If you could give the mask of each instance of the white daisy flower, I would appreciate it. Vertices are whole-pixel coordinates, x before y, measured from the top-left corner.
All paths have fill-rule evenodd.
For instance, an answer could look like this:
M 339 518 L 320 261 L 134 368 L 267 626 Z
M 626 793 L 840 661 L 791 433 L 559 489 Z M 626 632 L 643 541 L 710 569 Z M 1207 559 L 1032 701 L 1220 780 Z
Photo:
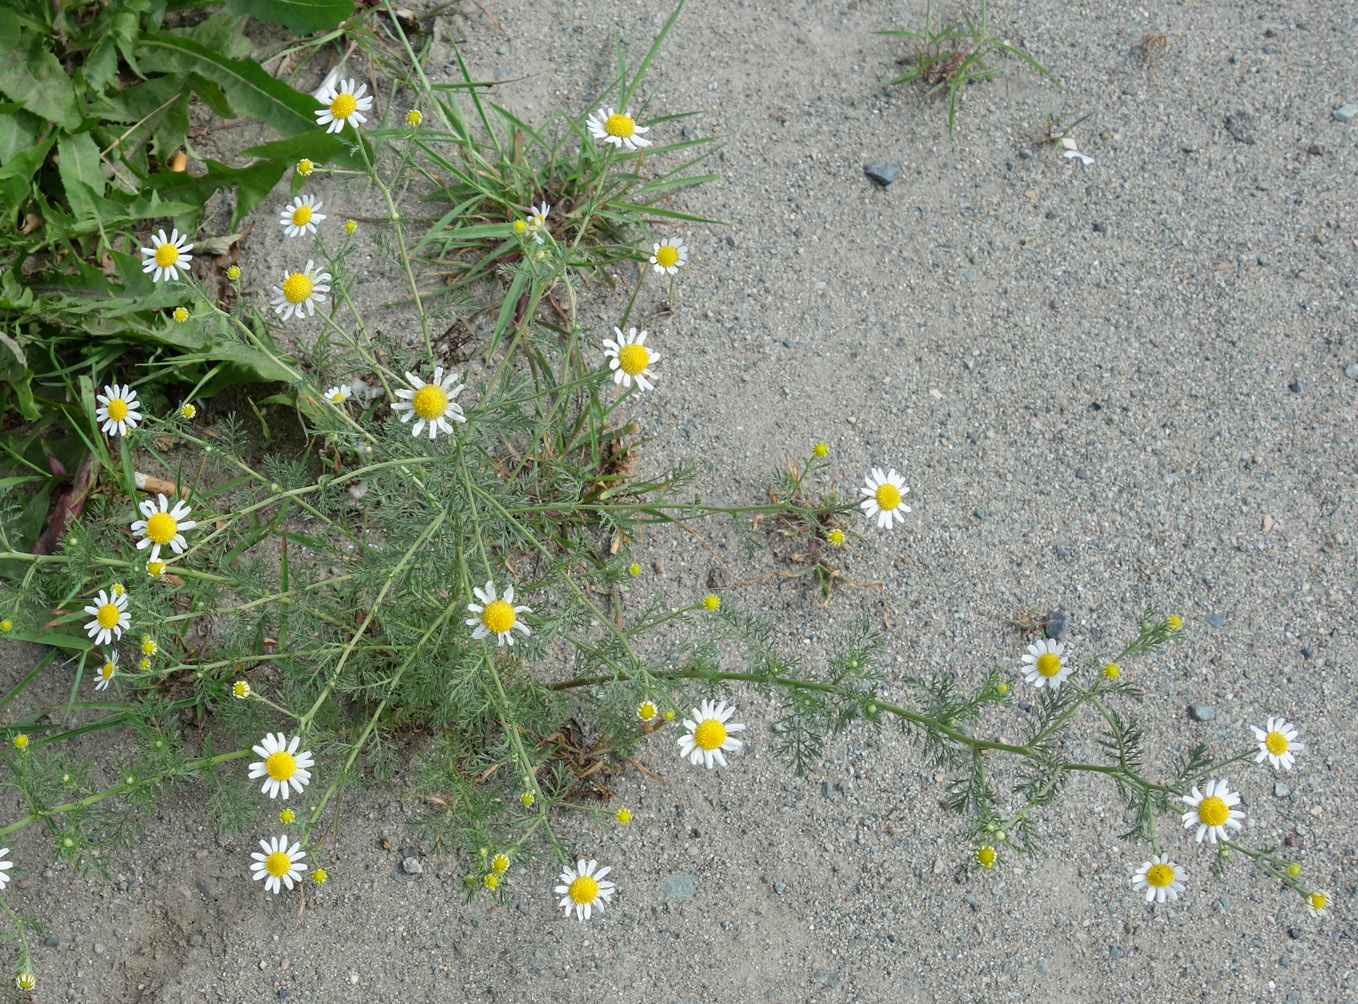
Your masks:
M 641 391 L 650 390 L 656 378 L 649 367 L 660 359 L 660 353 L 654 353 L 644 345 L 648 333 L 644 330 L 639 333 L 634 326 L 625 337 L 619 328 L 615 327 L 616 341 L 609 339 L 602 340 L 615 382 L 629 388 L 634 380 Z
M 592 112 L 587 119 L 587 127 L 594 138 L 630 151 L 638 150 L 650 145 L 652 141 L 639 135 L 649 131 L 649 127 L 638 126 L 632 118 L 624 113 L 618 113 L 611 107 Z
M 517 629 L 527 636 L 531 635 L 531 629 L 518 618 L 519 614 L 532 612 L 530 607 L 513 605 L 514 589 L 512 585 L 506 587 L 502 598 L 498 598 L 492 581 L 487 582 L 484 589 L 474 587 L 473 592 L 482 604 L 469 604 L 468 609 L 479 617 L 467 619 L 465 623 L 475 628 L 472 638 L 480 639 L 492 634 L 498 635 L 498 645 L 514 645 L 512 630 Z
M 100 591 L 92 604 L 84 607 L 84 612 L 95 618 L 84 625 L 91 639 L 98 645 L 110 644 L 115 638 L 121 639 L 122 631 L 130 628 L 130 619 L 127 609 L 128 601 L 126 591 L 115 590 L 111 591 Z
M 1133 889 L 1137 892 L 1144 890 L 1147 903 L 1154 902 L 1162 904 L 1167 900 L 1176 901 L 1185 888 L 1186 872 L 1166 855 L 1157 855 L 1142 864 L 1132 878 Z
M 601 912 L 615 891 L 615 885 L 604 877 L 611 871 L 611 867 L 598 867 L 597 861 L 592 859 L 587 862 L 581 858 L 574 869 L 566 866 L 557 880 L 561 883 L 555 887 L 555 893 L 563 895 L 559 904 L 563 909 L 566 918 L 574 908 L 578 920 L 583 921 L 590 919 L 592 912 L 596 906 Z
M 300 794 L 311 779 L 311 772 L 305 768 L 315 766 L 310 751 L 297 752 L 300 736 L 294 736 L 289 744 L 283 732 L 267 734 L 261 744 L 252 747 L 253 751 L 265 759 L 250 764 L 249 779 L 266 778 L 260 790 L 273 798 L 281 797 L 286 800 L 291 790 Z
M 326 398 L 333 403 L 337 404 L 341 404 L 348 400 L 352 392 L 350 384 L 341 384 L 329 388 L 325 393 Z
M 367 84 L 357 85 L 355 79 L 328 84 L 316 97 L 324 107 L 315 112 L 319 125 L 325 125 L 327 133 L 340 132 L 348 121 L 355 129 L 367 120 L 364 113 L 373 107 L 373 97 L 367 94 Z
M 679 268 L 683 267 L 687 264 L 688 250 L 682 238 L 669 238 L 655 244 L 650 261 L 657 273 L 676 274 Z
M 449 421 L 466 422 L 461 406 L 454 401 L 465 385 L 457 384 L 458 374 L 450 371 L 445 379 L 442 366 L 435 368 L 432 382 L 426 382 L 408 371 L 404 374 L 413 389 L 399 388 L 394 393 L 402 400 L 392 404 L 392 409 L 399 413 L 403 423 L 416 419 L 412 429 L 412 436 L 419 437 L 428 423 L 429 437 L 432 441 L 439 430 L 451 436 L 453 429 Z
M 1040 689 L 1045 685 L 1053 691 L 1057 690 L 1060 686 L 1073 671 L 1074 667 L 1062 658 L 1066 646 L 1053 639 L 1042 639 L 1029 644 L 1027 653 L 1022 658 L 1023 665 L 1021 669 L 1025 681 Z
M 96 673 L 95 690 L 100 691 L 107 689 L 116 673 L 119 656 L 118 650 L 111 650 L 107 655 L 104 662 Z
M 547 230 L 546 218 L 550 211 L 550 205 L 544 202 L 540 205 L 532 205 L 531 211 L 526 220 L 526 231 L 540 245 L 544 243 L 543 235 Z
M 315 302 L 324 302 L 330 289 L 328 284 L 332 278 L 330 273 L 315 270 L 314 260 L 308 260 L 304 270 L 287 274 L 281 286 L 272 286 L 274 295 L 272 303 L 277 313 L 286 321 L 295 314 L 301 320 L 304 307 L 309 317 L 315 315 Z
M 1309 913 L 1316 918 L 1323 918 L 1326 912 L 1328 904 L 1328 895 L 1320 891 L 1312 891 L 1306 896 L 1306 900 Z M 0 856 L 4 853 L 1 849 Z M 4 884 L 0 883 L 0 889 Z M 0 867 L 7 867 L 4 865 L 0 865 Z
M 290 204 L 280 208 L 280 224 L 284 227 L 287 237 L 303 236 L 309 233 L 313 234 L 317 232 L 316 224 L 326 219 L 326 215 L 318 212 L 323 203 L 312 195 L 299 195 L 294 198 Z
M 0 861 L 0 890 L 1 892 L 10 880 L 8 871 L 15 866 L 13 861 Z M 2 858 L 10 852 L 8 847 L 0 848 L 0 858 Z
M 143 416 L 137 409 L 141 406 L 136 391 L 129 385 L 115 384 L 105 386 L 103 393 L 97 395 L 96 421 L 101 423 L 101 429 L 105 434 L 126 436 L 128 432 L 136 428 Z
M 912 511 L 910 506 L 903 503 L 903 497 L 911 490 L 904 484 L 903 477 L 893 468 L 884 474 L 882 469 L 873 467 L 870 476 L 865 476 L 865 484 L 860 490 L 865 497 L 859 504 L 869 519 L 876 518 L 878 527 L 889 529 L 896 523 L 904 523 L 904 514 Z
M 1298 733 L 1295 723 L 1288 723 L 1283 717 L 1268 717 L 1265 729 L 1250 726 L 1259 744 L 1259 751 L 1254 758 L 1256 763 L 1270 761 L 1275 769 L 1290 770 L 1295 762 L 1294 752 L 1304 750 L 1304 744 L 1296 741 Z
M 1239 830 L 1243 827 L 1240 820 L 1244 818 L 1244 812 L 1233 807 L 1241 802 L 1241 794 L 1230 791 L 1226 779 L 1209 781 L 1204 792 L 1193 786 L 1191 795 L 1179 797 L 1191 808 L 1181 816 L 1185 828 L 1197 826 L 1196 840 L 1201 843 L 1206 835 L 1214 844 L 1220 839 L 1227 839 L 1226 827 Z
M 278 895 L 284 883 L 290 891 L 296 882 L 301 882 L 301 873 L 308 867 L 300 862 L 307 854 L 300 849 L 300 842 L 293 842 L 289 848 L 287 836 L 278 836 L 259 842 L 263 853 L 253 852 L 251 856 L 254 862 L 251 866 L 253 880 L 265 879 L 265 889 Z
M 139 539 L 136 546 L 140 550 L 151 546 L 150 561 L 159 561 L 161 548 L 168 545 L 178 556 L 186 551 L 186 542 L 182 532 L 196 527 L 196 521 L 188 520 L 191 510 L 183 500 L 176 500 L 172 509 L 165 494 L 157 494 L 158 501 L 144 500 L 139 504 L 139 510 L 145 518 L 131 523 L 131 530 Z
M 692 710 L 691 717 L 683 720 L 682 724 L 688 731 L 677 739 L 683 757 L 687 757 L 693 765 L 704 764 L 709 770 L 716 764 L 728 766 L 722 751 L 736 752 L 743 748 L 743 742 L 730 737 L 729 733 L 745 730 L 745 724 L 728 722 L 735 710 L 723 701 L 704 700 L 700 707 Z
M 192 257 L 188 252 L 195 246 L 187 241 L 187 234 L 181 236 L 176 227 L 168 238 L 163 228 L 153 238 L 153 246 L 139 249 L 145 256 L 143 272 L 148 274 L 154 271 L 153 282 L 159 282 L 165 280 L 178 281 L 180 268 L 187 276 Z

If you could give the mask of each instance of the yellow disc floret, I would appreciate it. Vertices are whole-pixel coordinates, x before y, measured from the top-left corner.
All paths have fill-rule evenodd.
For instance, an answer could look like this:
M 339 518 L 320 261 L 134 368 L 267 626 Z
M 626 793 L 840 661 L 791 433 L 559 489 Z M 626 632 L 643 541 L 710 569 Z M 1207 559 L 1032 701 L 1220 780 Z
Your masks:
M 1267 734 L 1264 740 L 1264 743 L 1270 753 L 1276 756 L 1280 756 L 1289 749 L 1289 742 L 1285 735 L 1277 731 L 1272 731 Z
M 649 364 L 650 354 L 644 345 L 632 343 L 621 347 L 618 353 L 619 364 L 625 373 L 634 377 L 642 373 Z
M 590 904 L 598 897 L 599 887 L 597 881 L 592 877 L 581 875 L 573 880 L 568 889 L 569 895 L 574 902 L 581 904 Z
M 296 770 L 296 761 L 293 755 L 283 750 L 279 750 L 268 757 L 265 763 L 266 768 L 270 777 L 277 781 L 285 781 L 292 777 Z
M 313 211 L 311 206 L 303 204 L 297 206 L 293 211 L 291 215 L 291 220 L 294 225 L 299 226 L 305 226 L 311 219 Z
M 125 420 L 129 412 L 129 407 L 126 401 L 122 398 L 113 398 L 108 403 L 106 408 L 109 419 L 115 422 L 119 422 Z
M 1116 680 L 1121 676 L 1121 667 L 1114 663 L 1104 665 L 1103 672 L 1104 677 L 1109 680 Z
M 1200 821 L 1210 827 L 1215 827 L 1223 825 L 1229 817 L 1229 808 L 1222 798 L 1215 796 L 1209 796 L 1202 799 L 1198 807 L 1198 813 Z
M 1328 900 L 1327 896 L 1322 892 L 1312 892 L 1307 897 L 1308 903 L 1311 908 L 1318 912 L 1323 910 L 1327 907 Z
M 662 245 L 655 253 L 656 263 L 663 267 L 672 267 L 677 263 L 679 255 L 676 247 L 669 245 Z
M 265 863 L 268 874 L 276 878 L 280 878 L 288 873 L 291 869 L 292 863 L 289 855 L 281 851 L 274 851 L 267 856 Z
M 1174 872 L 1171 866 L 1163 863 L 1158 863 L 1151 866 L 1146 872 L 1145 879 L 1148 885 L 1157 888 L 1163 888 L 1169 886 L 1174 880 Z
M 346 119 L 357 110 L 357 100 L 353 94 L 341 93 L 334 98 L 330 105 L 330 114 L 337 119 Z
M 119 623 L 121 615 L 119 607 L 112 603 L 107 603 L 100 606 L 96 614 L 96 620 L 100 628 L 107 629 L 111 629 Z
M 901 494 L 895 486 L 889 483 L 883 483 L 876 489 L 875 498 L 878 505 L 882 510 L 891 511 L 896 509 L 901 503 Z
M 154 256 L 156 264 L 162 268 L 166 268 L 175 264 L 180 256 L 180 252 L 174 243 L 165 243 L 158 246 Z
M 438 385 L 426 384 L 414 393 L 412 401 L 413 410 L 420 418 L 427 421 L 438 418 L 444 414 L 447 408 L 448 400 L 447 394 Z
M 714 718 L 709 718 L 700 723 L 694 731 L 694 739 L 698 746 L 709 751 L 720 748 L 726 740 L 727 732 L 722 722 Z
M 513 606 L 504 600 L 498 599 L 486 605 L 481 616 L 482 623 L 491 632 L 501 634 L 509 631 L 514 625 L 516 621 L 516 616 Z
M 178 533 L 177 521 L 167 512 L 157 512 L 147 519 L 146 534 L 155 544 L 164 545 L 170 543 Z
M 1059 656 L 1054 653 L 1048 652 L 1038 657 L 1036 663 L 1036 667 L 1039 674 L 1046 678 L 1051 678 L 1058 674 L 1062 668 Z
M 311 279 L 304 273 L 292 273 L 283 281 L 282 290 L 285 298 L 292 304 L 300 304 L 307 301 L 314 291 L 314 285 Z
M 997 854 L 994 848 L 988 845 L 979 847 L 976 852 L 976 861 L 984 868 L 991 869 L 995 866 Z
M 604 124 L 604 130 L 608 135 L 622 139 L 627 139 L 635 133 L 635 122 L 631 117 L 620 113 L 614 113 L 607 118 Z

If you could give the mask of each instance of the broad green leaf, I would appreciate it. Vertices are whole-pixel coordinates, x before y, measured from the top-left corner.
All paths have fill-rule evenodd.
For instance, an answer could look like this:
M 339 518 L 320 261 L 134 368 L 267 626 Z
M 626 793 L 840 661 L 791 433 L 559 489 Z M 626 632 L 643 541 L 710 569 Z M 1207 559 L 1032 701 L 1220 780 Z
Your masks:
M 89 132 L 62 136 L 58 139 L 58 170 L 72 213 L 78 217 L 88 218 L 97 215 L 104 191 L 104 179 L 100 166 L 99 150 Z
M 0 331 L 0 378 L 0 386 L 7 387 L 14 392 L 19 411 L 26 421 L 36 421 L 39 417 L 39 413 L 35 405 L 30 384 L 33 374 L 28 368 L 25 356 L 19 344 L 9 336 Z
M 0 91 L 32 112 L 72 132 L 79 128 L 82 118 L 72 82 L 54 55 L 44 47 L 45 39 L 34 31 L 27 46 L 11 52 L 8 58 L 0 62 Z
M 351 0 L 227 0 L 226 9 L 232 13 L 248 15 L 267 21 L 284 25 L 292 32 L 302 34 L 334 27 L 352 14 L 354 6 Z
M 208 171 L 203 176 L 195 176 L 182 172 L 162 172 L 146 178 L 146 183 L 162 197 L 201 208 L 212 194 L 221 189 L 237 187 L 236 201 L 231 222 L 232 228 L 270 192 L 290 165 L 281 161 L 261 161 L 244 168 L 233 168 L 210 159 L 205 161 Z
M 0 106 L 0 164 L 5 164 L 20 153 L 32 147 L 44 127 L 43 120 L 24 110 L 16 103 L 7 103 Z
M 190 39 L 164 33 L 143 34 L 139 49 L 142 68 L 152 71 L 198 73 L 220 85 L 237 111 L 267 123 L 284 136 L 291 136 L 317 128 L 314 110 L 317 106 L 315 100 L 269 75 L 257 62 L 247 59 L 229 59 Z

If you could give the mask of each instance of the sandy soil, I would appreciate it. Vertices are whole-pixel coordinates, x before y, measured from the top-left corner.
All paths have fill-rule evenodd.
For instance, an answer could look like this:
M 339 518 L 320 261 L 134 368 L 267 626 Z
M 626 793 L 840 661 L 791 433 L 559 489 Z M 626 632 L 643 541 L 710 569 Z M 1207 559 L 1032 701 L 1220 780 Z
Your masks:
M 1116 838 L 1126 826 L 1109 786 L 1077 782 L 1041 823 L 1042 850 L 993 874 L 961 869 L 971 850 L 941 803 L 945 787 L 900 735 L 854 728 L 809 778 L 795 781 L 774 755 L 763 700 L 734 690 L 751 746 L 724 771 L 690 770 L 660 736 L 646 756 L 672 783 L 630 776 L 619 791 L 637 815 L 627 830 L 564 819 L 560 831 L 584 854 L 613 864 L 621 892 L 603 916 L 584 926 L 560 920 L 545 868 L 513 873 L 514 909 L 460 906 L 458 862 L 431 857 L 408 829 L 401 777 L 350 813 L 329 867 L 335 877 L 299 914 L 297 897 L 265 897 L 246 875 L 252 839 L 220 840 L 195 799 L 163 806 L 137 853 L 109 863 L 117 883 L 78 880 L 31 826 L 12 841 L 28 885 L 9 901 L 46 921 L 57 944 L 36 948 L 40 1001 L 262 1002 L 559 1001 L 616 1002 L 1355 1001 L 1356 776 L 1355 579 L 1356 342 L 1354 190 L 1358 129 L 1331 114 L 1358 96 L 1355 12 L 1330 3 L 994 3 L 994 23 L 1053 70 L 1065 89 L 1018 71 L 971 93 L 950 144 L 939 105 L 912 89 L 875 90 L 903 49 L 872 30 L 915 25 L 924 3 L 692 0 L 647 79 L 655 113 L 701 109 L 694 129 L 727 137 L 718 182 L 682 196 L 682 206 L 730 222 L 722 229 L 685 228 L 695 267 L 680 278 L 675 314 L 653 320 L 654 344 L 666 354 L 657 391 L 637 406 L 654 457 L 701 455 L 708 497 L 750 501 L 784 453 L 828 441 L 840 490 L 851 493 L 870 464 L 904 469 L 916 508 L 905 529 L 852 541 L 848 572 L 885 588 L 837 593 L 826 607 L 806 588 L 765 583 L 736 590 L 814 665 L 858 613 L 890 618 L 890 678 L 944 668 L 971 682 L 992 664 L 1016 669 L 1022 647 L 1008 617 L 1060 608 L 1069 613 L 1072 652 L 1092 663 L 1114 651 L 1147 601 L 1184 617 L 1184 644 L 1128 670 L 1147 690 L 1148 755 L 1159 764 L 1198 740 L 1233 749 L 1270 713 L 1297 719 L 1308 747 L 1281 797 L 1267 768 L 1238 771 L 1252 844 L 1291 840 L 1307 874 L 1338 901 L 1325 921 L 1241 865 L 1218 881 L 1188 837 L 1168 839 L 1192 874 L 1185 902 L 1148 909 L 1128 886 L 1144 850 Z M 669 10 L 656 2 L 498 0 L 448 16 L 427 72 L 451 79 L 446 40 L 455 39 L 479 80 L 528 76 L 496 96 L 531 119 L 560 104 L 577 113 L 609 74 L 615 37 L 638 60 Z M 713 562 L 689 543 L 656 539 L 642 560 L 661 560 L 668 589 L 693 593 Z M 1092 114 L 1075 132 L 1088 167 L 1036 144 L 1049 113 Z M 612 325 L 621 303 L 600 291 L 586 309 L 589 323 Z M 1164 34 L 1169 48 L 1149 66 L 1137 49 L 1148 33 Z M 5 646 L 5 679 L 18 675 L 36 650 Z M 862 168 L 883 159 L 903 168 L 884 190 Z M 1001 735 L 1024 714 L 1012 705 L 985 725 Z M 1092 758 L 1094 723 L 1084 722 L 1071 742 Z M 751 574 L 734 547 L 722 559 L 737 582 Z M 1190 721 L 1189 702 L 1214 705 L 1212 722 Z M 402 847 L 422 860 L 421 875 L 402 873 Z

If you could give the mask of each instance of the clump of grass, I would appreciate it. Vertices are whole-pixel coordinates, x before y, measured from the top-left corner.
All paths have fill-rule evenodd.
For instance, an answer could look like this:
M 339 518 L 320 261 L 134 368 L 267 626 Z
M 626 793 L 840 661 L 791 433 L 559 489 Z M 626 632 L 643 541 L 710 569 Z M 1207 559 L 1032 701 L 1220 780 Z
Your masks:
M 981 0 L 979 15 L 974 15 L 963 9 L 959 20 L 946 24 L 934 17 L 931 3 L 927 3 L 924 27 L 920 30 L 881 30 L 875 34 L 912 40 L 917 44 L 914 50 L 897 61 L 907 68 L 899 75 L 877 86 L 889 86 L 917 82 L 925 86 L 927 95 L 946 94 L 948 131 L 950 138 L 954 132 L 957 108 L 969 86 L 992 79 L 1005 71 L 1004 65 L 993 61 L 997 53 L 1016 57 L 1048 79 L 1055 81 L 1051 73 L 1033 57 L 992 32 L 989 21 L 987 0 Z

